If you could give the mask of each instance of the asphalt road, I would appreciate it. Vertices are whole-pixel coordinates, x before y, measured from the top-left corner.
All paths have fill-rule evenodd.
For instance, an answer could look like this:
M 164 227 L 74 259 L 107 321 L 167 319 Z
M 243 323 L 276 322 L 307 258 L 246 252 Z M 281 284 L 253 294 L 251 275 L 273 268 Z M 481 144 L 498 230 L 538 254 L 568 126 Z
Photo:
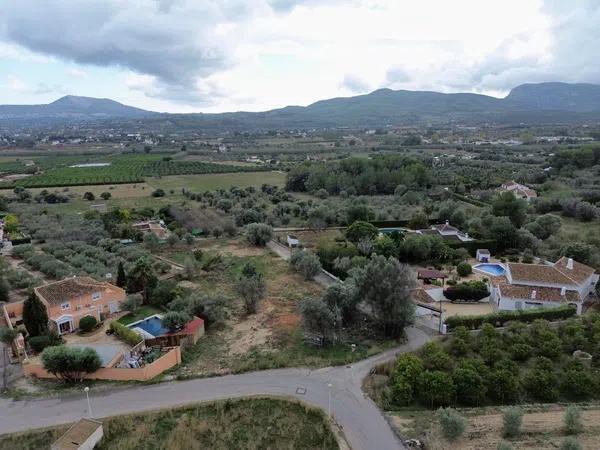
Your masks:
M 93 417 L 97 418 L 172 407 L 198 402 L 258 395 L 274 395 L 294 397 L 328 411 L 330 388 L 331 392 L 331 411 L 334 418 L 341 427 L 352 450 L 383 450 L 404 448 L 377 407 L 362 391 L 361 382 L 373 367 L 392 358 L 399 353 L 413 350 L 423 345 L 429 338 L 424 332 L 411 327 L 407 331 L 408 343 L 350 366 L 332 367 L 314 370 L 306 369 L 282 369 L 211 378 L 169 382 L 147 386 L 142 386 L 95 394 L 92 389 L 90 396 Z M 83 394 L 61 398 L 26 400 L 0 399 L 0 434 L 73 422 L 87 415 L 87 402 Z

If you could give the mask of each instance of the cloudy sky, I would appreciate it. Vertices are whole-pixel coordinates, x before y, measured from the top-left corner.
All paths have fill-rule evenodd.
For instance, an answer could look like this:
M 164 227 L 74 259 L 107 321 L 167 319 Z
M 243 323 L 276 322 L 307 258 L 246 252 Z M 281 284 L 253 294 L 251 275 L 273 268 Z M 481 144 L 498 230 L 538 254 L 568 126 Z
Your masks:
M 433 90 L 447 92 L 469 91 L 504 96 L 512 86 L 525 82 L 556 81 L 600 83 L 600 66 L 597 54 L 600 44 L 600 0 L 162 0 L 0 0 L 0 104 L 46 103 L 66 94 L 106 97 L 146 109 L 175 112 L 206 111 L 263 110 L 292 104 L 305 105 L 323 98 L 361 94 L 380 88 Z

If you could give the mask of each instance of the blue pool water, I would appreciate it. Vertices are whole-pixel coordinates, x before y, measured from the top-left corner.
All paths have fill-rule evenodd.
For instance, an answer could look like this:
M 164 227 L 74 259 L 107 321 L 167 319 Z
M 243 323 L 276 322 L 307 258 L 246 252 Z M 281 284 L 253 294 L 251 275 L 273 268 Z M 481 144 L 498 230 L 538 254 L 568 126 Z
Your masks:
M 152 316 L 139 322 L 133 323 L 127 326 L 133 328 L 138 327 L 150 334 L 154 336 L 159 336 L 168 333 L 169 330 L 163 326 L 160 318 L 156 316 Z
M 401 233 L 405 231 L 405 229 L 404 228 L 396 227 L 390 227 L 386 228 L 379 228 L 379 231 L 384 234 L 390 234 L 395 231 L 401 232 Z
M 474 268 L 484 273 L 488 274 L 492 276 L 503 276 L 506 272 L 503 266 L 499 264 L 487 263 L 482 264 L 474 265 Z

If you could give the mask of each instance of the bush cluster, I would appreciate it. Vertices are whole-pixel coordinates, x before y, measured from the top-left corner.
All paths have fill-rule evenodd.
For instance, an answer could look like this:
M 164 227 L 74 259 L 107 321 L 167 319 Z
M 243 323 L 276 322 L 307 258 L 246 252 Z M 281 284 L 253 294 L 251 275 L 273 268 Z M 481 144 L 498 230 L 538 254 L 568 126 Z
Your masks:
M 458 300 L 476 302 L 490 295 L 487 286 L 483 281 L 473 280 L 474 281 L 463 282 L 447 288 L 444 292 L 444 296 L 451 301 Z
M 128 344 L 134 346 L 140 343 L 143 339 L 139 334 L 126 326 L 116 321 L 112 321 L 110 324 L 110 328 L 117 336 Z
M 501 311 L 490 314 L 478 316 L 456 316 L 448 317 L 445 322 L 449 330 L 452 330 L 459 326 L 463 326 L 469 329 L 479 329 L 485 324 L 490 324 L 500 327 L 511 321 L 525 322 L 527 323 L 532 322 L 538 319 L 545 319 L 551 321 L 561 320 L 573 317 L 576 313 L 576 308 L 572 306 L 567 305 L 555 308 L 508 311 Z

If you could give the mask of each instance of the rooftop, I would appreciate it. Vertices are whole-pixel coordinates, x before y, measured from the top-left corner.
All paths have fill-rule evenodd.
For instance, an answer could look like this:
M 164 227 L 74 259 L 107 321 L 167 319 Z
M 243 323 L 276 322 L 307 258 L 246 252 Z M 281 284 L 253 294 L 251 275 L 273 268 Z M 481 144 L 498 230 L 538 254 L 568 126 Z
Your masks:
M 569 286 L 579 285 L 596 271 L 592 268 L 572 260 L 572 268 L 568 269 L 569 258 L 562 257 L 553 265 L 532 264 L 518 263 L 508 263 L 507 266 L 510 272 L 513 282 L 536 282 L 558 284 Z
M 36 293 L 44 299 L 48 304 L 57 305 L 69 299 L 93 293 L 108 287 L 113 287 L 110 283 L 103 281 L 97 281 L 90 277 L 73 277 L 45 285 L 35 288 Z
M 565 295 L 561 295 L 561 288 L 556 288 L 533 286 L 513 285 L 505 283 L 501 283 L 499 286 L 501 294 L 504 298 L 514 299 L 514 300 L 559 302 L 563 303 L 570 302 L 580 302 L 579 294 L 575 291 L 565 291 Z
M 91 419 L 82 418 L 75 424 L 53 444 L 52 448 L 58 450 L 76 450 L 80 448 L 82 444 L 86 442 L 98 429 L 102 427 L 102 422 Z

